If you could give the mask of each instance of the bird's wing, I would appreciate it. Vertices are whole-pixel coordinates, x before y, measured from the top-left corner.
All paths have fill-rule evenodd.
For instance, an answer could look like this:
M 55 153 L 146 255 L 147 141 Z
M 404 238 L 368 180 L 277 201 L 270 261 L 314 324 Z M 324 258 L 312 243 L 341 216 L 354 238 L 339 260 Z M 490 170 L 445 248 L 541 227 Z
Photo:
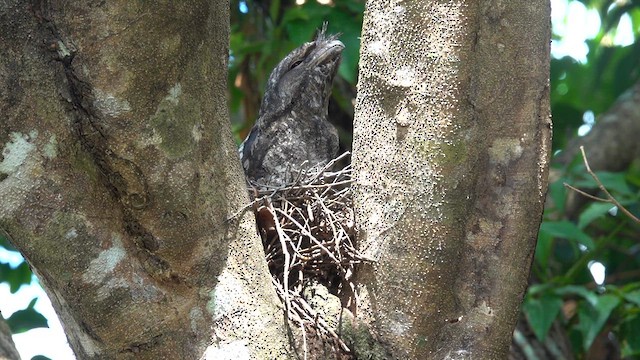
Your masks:
M 253 155 L 255 141 L 258 136 L 259 131 L 258 127 L 254 126 L 249 133 L 245 139 L 241 144 L 238 150 L 242 165 L 246 172 L 249 167 L 249 161 L 252 159 Z

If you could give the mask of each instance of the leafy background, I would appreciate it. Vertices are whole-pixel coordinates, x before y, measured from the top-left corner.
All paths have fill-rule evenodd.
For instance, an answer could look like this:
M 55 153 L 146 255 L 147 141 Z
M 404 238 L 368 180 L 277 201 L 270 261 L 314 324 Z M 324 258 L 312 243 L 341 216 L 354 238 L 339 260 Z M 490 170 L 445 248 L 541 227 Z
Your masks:
M 580 158 L 561 163 L 556 156 L 552 165 L 549 199 L 540 231 L 530 287 L 524 301 L 522 314 L 532 333 L 528 335 L 543 343 L 553 336 L 568 343 L 572 357 L 579 359 L 640 358 L 640 226 L 608 203 L 586 201 L 578 210 L 569 212 L 567 208 L 568 191 L 564 183 L 587 189 L 596 187 Z M 339 129 L 343 150 L 350 148 L 360 32 L 365 2 L 358 0 L 309 0 L 299 3 L 284 0 L 231 0 L 232 25 L 229 70 L 229 95 L 233 129 L 240 143 L 257 117 L 262 91 L 271 69 L 292 49 L 310 39 L 323 22 L 328 21 L 330 33 L 339 33 L 346 46 L 330 106 L 330 117 Z M 640 1 L 584 0 L 569 2 L 571 11 L 588 11 L 600 18 L 600 28 L 590 29 L 591 37 L 584 45 L 586 56 L 578 59 L 554 54 L 551 64 L 551 94 L 554 129 L 553 145 L 555 154 L 561 154 L 573 138 L 597 125 L 599 115 L 609 110 L 618 97 L 640 80 Z M 639 213 L 640 161 L 636 160 L 619 172 L 598 172 L 599 178 L 616 199 L 637 217 Z M 46 319 L 34 309 L 35 299 L 7 318 L 12 331 L 18 333 L 47 325 Z M 12 293 L 34 281 L 25 261 L 15 267 L 0 259 L 0 282 L 8 284 Z M 634 40 L 624 45 L 615 45 L 616 35 L 630 25 Z M 4 234 L 0 233 L 0 247 L 9 252 L 15 251 Z M 557 33 L 565 33 L 554 27 L 554 45 L 566 40 Z M 573 26 L 556 18 L 554 25 Z

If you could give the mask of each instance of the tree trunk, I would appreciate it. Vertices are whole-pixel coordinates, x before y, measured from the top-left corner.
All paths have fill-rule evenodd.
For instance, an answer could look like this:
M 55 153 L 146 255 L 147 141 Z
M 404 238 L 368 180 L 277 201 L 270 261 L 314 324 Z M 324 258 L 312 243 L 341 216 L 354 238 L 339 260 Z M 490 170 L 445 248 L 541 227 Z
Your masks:
M 13 341 L 11 331 L 8 325 L 0 313 L 0 360 L 21 360 L 18 352 Z
M 356 218 L 361 228 L 360 247 L 377 262 L 360 273 L 370 311 L 362 311 L 358 318 L 374 326 L 374 332 L 394 358 L 462 359 L 467 358 L 493 359 L 506 358 L 526 286 L 547 188 L 547 174 L 551 131 L 548 82 L 549 73 L 550 9 L 548 1 L 528 1 L 392 2 L 369 0 L 363 27 L 358 92 L 354 130 L 353 163 L 356 179 Z
M 226 87 L 229 27 L 228 1 L 136 2 L 41 2 L 5 1 L 0 6 L 0 144 L 3 148 L 0 169 L 0 224 L 39 277 L 63 323 L 72 348 L 80 359 L 136 358 L 196 359 L 207 349 L 213 359 L 216 353 L 233 351 L 256 358 L 277 358 L 289 356 L 282 314 L 270 281 L 251 215 L 240 211 L 248 201 L 228 118 Z
M 600 170 L 613 172 L 622 171 L 628 168 L 631 162 L 640 157 L 640 143 L 636 135 L 640 133 L 640 81 L 622 94 L 612 106 L 604 113 L 599 116 L 597 121 L 589 133 L 584 136 L 573 138 L 558 158 L 558 163 L 567 164 L 580 154 L 579 147 L 584 146 L 589 156 L 589 163 L 592 170 L 596 171 Z

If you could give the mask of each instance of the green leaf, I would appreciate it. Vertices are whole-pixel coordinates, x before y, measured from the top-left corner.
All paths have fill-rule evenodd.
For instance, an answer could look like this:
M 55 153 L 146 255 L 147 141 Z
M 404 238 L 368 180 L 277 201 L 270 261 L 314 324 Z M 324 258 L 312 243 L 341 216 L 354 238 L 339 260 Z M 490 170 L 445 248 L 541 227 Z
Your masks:
M 623 196 L 630 196 L 634 195 L 627 183 L 625 177 L 625 173 L 619 172 L 620 173 L 604 172 L 596 172 L 597 177 L 604 186 L 612 195 Z M 580 188 L 597 188 L 598 186 L 593 178 L 589 177 L 587 178 L 576 182 L 573 186 Z M 587 156 L 588 158 L 588 151 Z
M 349 11 L 353 13 L 361 14 L 364 13 L 365 8 L 365 4 L 364 1 L 345 1 L 344 4 Z
M 538 263 L 542 269 L 547 269 L 548 261 L 553 249 L 553 237 L 549 234 L 545 232 L 539 232 L 538 241 L 536 246 L 535 255 L 535 259 Z
M 626 195 L 624 196 L 634 195 L 634 192 L 630 188 L 625 178 L 625 172 L 595 172 L 599 179 L 608 191 L 612 191 L 620 195 Z
M 527 316 L 527 318 L 537 338 L 543 343 L 550 328 L 557 316 L 563 304 L 562 298 L 549 294 L 545 294 L 540 298 L 528 298 L 526 302 L 524 303 L 523 308 Z
M 16 311 L 6 320 L 13 334 L 25 332 L 34 328 L 44 327 L 48 327 L 47 319 L 33 308 L 38 298 L 34 298 L 25 309 Z
M 564 296 L 569 295 L 577 295 L 587 300 L 589 304 L 594 305 L 597 303 L 597 295 L 585 287 L 576 285 L 568 285 L 555 289 L 554 292 L 558 295 Z
M 255 54 L 257 53 L 262 54 L 266 47 L 270 49 L 271 43 L 266 41 L 256 41 L 252 43 L 248 43 L 241 45 L 232 45 L 235 50 L 234 55 L 236 58 L 235 62 L 238 63 L 248 54 Z M 238 40 L 239 39 L 232 39 L 232 41 L 243 41 L 242 39 Z
M 22 285 L 26 284 L 30 284 L 32 279 L 32 273 L 26 261 L 24 261 L 14 269 L 8 264 L 0 263 L 0 281 L 7 282 L 9 285 L 11 293 L 16 293 Z
M 538 284 L 531 284 L 527 290 L 527 296 L 532 297 L 545 292 L 552 288 L 552 285 L 548 283 L 542 283 Z
M 565 204 L 567 195 L 567 189 L 564 185 L 565 179 L 560 179 L 554 182 L 549 185 L 549 193 L 553 201 L 553 205 L 555 205 L 555 208 L 558 213 L 563 213 L 565 208 Z
M 278 22 L 278 18 L 280 10 L 280 0 L 271 0 L 269 11 L 270 16 L 273 22 L 276 23 Z
M 636 161 L 631 164 L 630 165 L 629 169 L 627 170 L 625 179 L 626 179 L 628 183 L 636 187 L 636 188 L 640 187 L 640 162 Z
M 631 303 L 633 303 L 640 306 L 640 289 L 638 290 L 633 291 L 623 294 L 624 299 Z
M 345 46 L 342 56 L 342 60 L 339 69 L 339 75 L 351 83 L 355 83 L 357 77 L 359 56 L 360 44 L 360 37 L 362 21 L 362 16 L 358 15 L 355 19 L 351 14 L 341 11 L 333 11 L 328 18 L 330 29 L 332 33 L 341 33 L 340 39 Z
M 32 356 L 31 360 L 51 360 L 51 359 L 45 356 L 41 355 L 37 355 L 33 357 Z
M 637 335 L 640 334 L 640 315 L 636 315 L 625 321 L 621 324 L 619 337 L 621 338 L 621 354 L 623 358 L 627 358 L 635 356 L 640 356 L 640 336 Z
M 574 240 L 585 246 L 589 250 L 596 248 L 591 238 L 573 223 L 568 221 L 547 221 L 542 223 L 540 230 L 540 232 L 556 237 L 563 238 L 570 240 Z
M 287 24 L 294 21 L 298 20 L 302 20 L 304 21 L 309 20 L 310 17 L 307 11 L 303 10 L 303 8 L 298 6 L 294 6 L 296 7 L 291 7 L 286 10 L 283 17 L 282 22 L 283 24 Z
M 595 304 L 591 305 L 583 303 L 579 308 L 578 313 L 580 321 L 577 327 L 583 336 L 583 348 L 585 351 L 589 349 L 597 336 L 601 331 L 604 325 L 609 318 L 611 313 L 620 303 L 620 298 L 613 295 L 601 295 L 603 296 L 598 296 Z
M 640 282 L 631 282 L 633 283 L 625 284 L 620 290 L 623 292 L 631 292 L 636 290 L 640 290 Z
M 592 222 L 608 213 L 608 211 L 614 207 L 611 203 L 593 202 L 580 214 L 578 222 L 578 228 L 583 229 Z

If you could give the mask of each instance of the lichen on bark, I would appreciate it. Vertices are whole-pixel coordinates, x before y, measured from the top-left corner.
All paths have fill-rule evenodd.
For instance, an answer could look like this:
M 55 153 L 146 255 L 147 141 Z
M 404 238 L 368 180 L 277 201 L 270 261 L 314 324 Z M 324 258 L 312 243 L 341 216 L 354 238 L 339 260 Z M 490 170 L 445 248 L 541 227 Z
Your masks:
M 0 203 L 0 224 L 38 275 L 66 329 L 69 341 L 78 358 L 199 358 L 211 343 L 211 328 L 219 325 L 207 306 L 211 290 L 228 280 L 220 275 L 229 271 L 242 289 L 251 294 L 251 301 L 235 302 L 221 316 L 228 318 L 260 309 L 259 320 L 240 327 L 238 321 L 223 329 L 226 337 L 214 346 L 237 340 L 246 342 L 249 353 L 258 354 L 267 349 L 280 357 L 289 350 L 279 308 L 261 254 L 261 247 L 249 213 L 229 222 L 248 202 L 243 178 L 229 124 L 225 94 L 228 47 L 228 3 L 201 1 L 154 4 L 135 2 L 37 2 L 28 6 L 17 0 L 0 4 L 0 82 L 17 91 L 1 92 L 0 147 L 6 151 L 2 160 L 0 193 L 11 192 L 22 197 Z
M 361 228 L 360 247 L 378 262 L 373 266 L 364 268 L 359 275 L 370 295 L 374 331 L 395 358 L 500 358 L 506 356 L 520 300 L 524 291 L 544 199 L 550 133 L 548 101 L 549 4 L 520 2 L 462 1 L 368 1 L 364 20 L 354 135 L 353 165 L 356 177 L 356 218 Z

